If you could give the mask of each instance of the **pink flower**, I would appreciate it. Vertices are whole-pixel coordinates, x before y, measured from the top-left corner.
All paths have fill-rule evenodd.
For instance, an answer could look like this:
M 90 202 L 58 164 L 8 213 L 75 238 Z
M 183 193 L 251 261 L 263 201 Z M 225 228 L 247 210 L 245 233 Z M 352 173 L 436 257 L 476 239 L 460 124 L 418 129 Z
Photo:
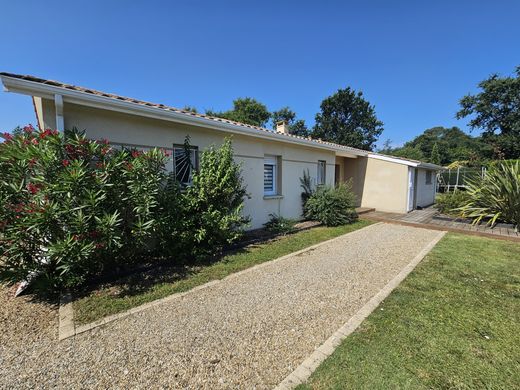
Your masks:
M 29 183 L 27 186 L 28 191 L 32 194 L 34 195 L 35 194 L 40 190 L 39 186 L 32 183 Z
M 28 125 L 23 128 L 24 132 L 29 133 L 27 134 L 31 134 L 34 130 L 34 127 L 30 124 Z
M 11 141 L 13 138 L 11 134 L 6 132 L 4 133 L 3 134 L 3 138 L 7 141 Z
M 63 161 L 62 159 L 62 164 L 65 168 L 66 167 L 70 164 L 70 161 L 65 159 Z

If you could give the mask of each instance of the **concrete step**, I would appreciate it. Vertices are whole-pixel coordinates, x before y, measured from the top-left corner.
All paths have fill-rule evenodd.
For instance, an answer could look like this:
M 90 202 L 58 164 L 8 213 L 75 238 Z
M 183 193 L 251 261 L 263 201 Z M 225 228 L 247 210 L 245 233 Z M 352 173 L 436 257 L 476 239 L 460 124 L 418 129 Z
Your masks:
M 355 209 L 358 215 L 359 215 L 375 211 L 375 208 L 361 207 L 359 207 Z

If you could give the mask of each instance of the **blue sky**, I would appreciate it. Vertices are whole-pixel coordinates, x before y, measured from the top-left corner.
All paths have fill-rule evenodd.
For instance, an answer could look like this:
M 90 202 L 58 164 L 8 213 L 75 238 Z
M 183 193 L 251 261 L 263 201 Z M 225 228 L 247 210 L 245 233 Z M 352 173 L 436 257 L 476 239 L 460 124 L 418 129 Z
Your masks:
M 377 115 L 386 124 L 380 143 L 389 138 L 396 146 L 435 125 L 466 127 L 466 122 L 454 119 L 460 97 L 476 90 L 477 83 L 492 73 L 511 74 L 520 62 L 520 1 L 514 1 L 282 1 L 247 2 L 243 1 L 204 2 L 142 1 L 91 1 L 29 1 L 5 2 L 2 6 L 2 22 L 0 26 L 0 71 L 34 75 L 178 107 L 190 105 L 203 109 L 226 110 L 235 97 L 254 97 L 267 105 L 271 111 L 287 105 L 311 125 L 323 98 L 346 86 L 362 91 L 376 109 Z M 34 113 L 28 97 L 0 92 L 0 131 L 10 130 L 19 124 L 34 123 Z

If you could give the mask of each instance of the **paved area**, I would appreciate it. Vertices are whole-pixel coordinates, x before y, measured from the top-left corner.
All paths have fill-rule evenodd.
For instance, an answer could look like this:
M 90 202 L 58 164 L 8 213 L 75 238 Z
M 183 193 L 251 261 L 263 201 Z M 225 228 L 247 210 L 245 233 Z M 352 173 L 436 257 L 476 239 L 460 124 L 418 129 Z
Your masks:
M 438 231 L 388 224 L 377 224 L 340 237 L 314 249 L 267 264 L 179 298 L 62 341 L 57 342 L 57 314 L 44 306 L 40 314 L 31 320 L 30 311 L 23 306 L 26 314 L 21 320 L 29 324 L 18 330 L 15 323 L 18 313 L 4 309 L 4 304 L 14 307 L 4 291 L 1 296 L 3 333 L 0 354 L 0 384 L 6 388 L 163 388 L 214 389 L 223 388 L 264 389 L 273 388 L 290 373 L 405 267 L 424 248 L 438 236 Z M 28 336 L 20 336 L 19 332 L 29 332 Z
M 515 239 L 520 239 L 520 234 L 511 228 L 497 227 L 491 228 L 484 225 L 473 225 L 469 223 L 432 218 L 440 213 L 433 207 L 429 207 L 421 210 L 414 210 L 406 214 L 392 213 L 377 211 L 368 212 L 362 216 L 365 218 L 380 221 L 395 221 L 422 225 L 427 228 L 438 228 L 453 231 L 481 233 L 482 235 L 497 236 Z

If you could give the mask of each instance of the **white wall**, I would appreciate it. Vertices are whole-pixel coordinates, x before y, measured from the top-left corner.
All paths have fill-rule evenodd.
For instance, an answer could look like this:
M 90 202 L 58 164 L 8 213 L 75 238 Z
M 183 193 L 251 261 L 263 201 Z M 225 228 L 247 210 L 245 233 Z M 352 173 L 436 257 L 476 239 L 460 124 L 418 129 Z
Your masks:
M 268 220 L 270 213 L 277 213 L 289 218 L 301 219 L 301 190 L 299 178 L 303 176 L 303 170 L 308 168 L 312 178 L 316 180 L 318 159 L 327 161 L 326 174 L 326 184 L 334 185 L 335 152 L 280 142 L 264 140 L 242 135 L 233 135 L 233 144 L 236 160 L 242 163 L 244 182 L 252 199 L 246 199 L 244 214 L 252 217 L 251 228 L 259 228 Z M 153 147 L 170 147 L 174 144 L 183 144 L 186 135 L 191 135 L 190 143 L 202 150 L 212 144 L 219 145 L 229 134 L 215 130 L 133 115 L 64 103 L 65 129 L 76 127 L 80 130 L 85 130 L 88 137 L 94 139 L 106 138 L 110 142 Z M 263 191 L 263 171 L 264 155 L 281 156 L 281 197 L 274 199 L 265 199 Z M 53 127 L 53 102 L 44 100 L 42 110 L 46 126 Z
M 426 174 L 427 170 L 419 168 L 417 170 L 416 195 L 416 206 L 425 207 L 433 204 L 435 199 L 435 190 L 436 172 L 431 170 L 431 184 L 426 184 Z

